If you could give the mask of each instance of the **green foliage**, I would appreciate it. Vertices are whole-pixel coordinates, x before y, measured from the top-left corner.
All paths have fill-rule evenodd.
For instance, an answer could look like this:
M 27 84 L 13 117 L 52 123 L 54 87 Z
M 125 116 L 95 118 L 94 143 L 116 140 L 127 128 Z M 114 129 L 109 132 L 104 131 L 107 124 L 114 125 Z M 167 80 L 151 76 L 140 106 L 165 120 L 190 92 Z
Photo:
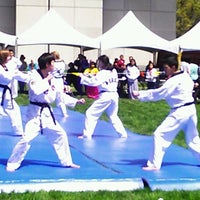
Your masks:
M 176 36 L 178 37 L 184 34 L 185 33 L 195 25 L 199 22 L 200 16 L 200 1 L 198 0 L 177 0 L 176 22 Z

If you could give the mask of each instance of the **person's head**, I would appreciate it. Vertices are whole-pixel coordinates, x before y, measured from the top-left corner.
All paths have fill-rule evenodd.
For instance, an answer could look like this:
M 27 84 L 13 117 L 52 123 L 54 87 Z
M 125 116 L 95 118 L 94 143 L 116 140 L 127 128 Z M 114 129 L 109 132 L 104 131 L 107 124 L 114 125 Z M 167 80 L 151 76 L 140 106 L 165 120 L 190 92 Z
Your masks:
M 68 64 L 69 68 L 73 68 L 74 67 L 74 63 L 72 62 L 71 62 Z
M 42 70 L 47 69 L 49 71 L 53 71 L 54 69 L 54 64 L 55 58 L 53 54 L 47 53 L 43 53 L 38 59 L 38 64 L 40 69 Z
M 98 65 L 97 63 L 99 69 L 102 70 L 100 69 L 111 70 L 113 69 L 113 67 L 110 63 L 108 56 L 104 55 L 102 55 L 98 57 L 98 62 L 97 60 Z
M 136 63 L 135 59 L 131 59 L 130 62 L 130 64 L 133 65 L 131 66 L 136 65 Z
M 25 56 L 23 54 L 20 56 L 20 60 L 23 61 L 25 60 Z
M 122 53 L 120 56 L 120 59 L 124 59 L 124 55 Z
M 55 51 L 51 52 L 51 54 L 53 54 L 55 58 L 55 60 L 59 60 L 60 59 L 60 55 L 59 52 Z
M 87 58 L 82 54 L 78 54 L 78 59 L 82 60 Z
M 1 65 L 5 65 L 11 58 L 10 56 L 10 52 L 7 50 L 0 50 L 0 63 Z
M 173 56 L 172 57 L 168 57 L 164 62 L 164 69 L 165 73 L 167 76 L 171 76 L 172 75 L 178 71 L 178 62 L 177 57 Z
M 129 63 L 133 58 L 133 56 L 129 56 Z
M 14 55 L 14 51 L 11 49 L 9 49 L 10 56 L 13 57 Z
M 93 61 L 91 61 L 90 64 L 90 68 L 95 68 L 96 67 L 96 63 Z

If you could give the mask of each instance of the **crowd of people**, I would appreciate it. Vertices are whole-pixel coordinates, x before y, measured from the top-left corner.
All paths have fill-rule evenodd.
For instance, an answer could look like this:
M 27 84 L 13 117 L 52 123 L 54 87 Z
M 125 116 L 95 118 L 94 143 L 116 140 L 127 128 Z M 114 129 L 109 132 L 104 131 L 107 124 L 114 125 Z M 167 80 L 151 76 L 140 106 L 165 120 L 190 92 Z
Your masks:
M 161 86 L 157 84 L 157 78 L 158 74 L 155 65 L 150 61 L 147 66 L 145 73 L 145 79 L 147 82 L 147 88 L 143 90 L 139 90 L 138 83 L 141 74 L 134 58 L 130 55 L 128 64 L 125 63 L 123 54 L 111 64 L 109 56 L 103 55 L 99 56 L 96 62 L 92 61 L 88 61 L 84 55 L 79 54 L 76 60 L 68 64 L 69 68 L 65 76 L 66 64 L 60 57 L 59 53 L 55 51 L 48 53 L 43 53 L 38 59 L 37 66 L 33 61 L 27 66 L 24 55 L 20 55 L 20 60 L 14 57 L 12 50 L 0 50 L 0 92 L 1 106 L 10 119 L 14 133 L 21 136 L 8 159 L 6 169 L 10 172 L 17 170 L 20 166 L 31 146 L 31 141 L 41 133 L 47 137 L 54 149 L 62 166 L 74 168 L 80 168 L 72 160 L 67 134 L 56 119 L 51 108 L 51 104 L 55 102 L 57 107 L 60 108 L 63 117 L 67 117 L 67 113 L 66 106 L 74 107 L 78 104 L 85 104 L 85 98 L 78 99 L 66 93 L 66 85 L 73 84 L 79 95 L 83 96 L 83 87 L 85 87 L 86 95 L 90 98 L 95 99 L 92 105 L 86 110 L 85 117 L 85 122 L 82 135 L 78 135 L 78 139 L 92 139 L 98 119 L 105 112 L 119 137 L 124 138 L 128 137 L 127 133 L 118 115 L 118 108 L 119 98 L 125 84 L 128 84 L 128 96 L 133 100 L 137 99 L 141 101 L 158 101 L 164 98 L 171 108 L 170 112 L 166 118 L 154 132 L 154 138 L 153 149 L 147 163 L 143 168 L 145 170 L 159 170 L 166 150 L 180 130 L 184 130 L 188 147 L 200 161 L 200 140 L 197 128 L 197 118 L 194 97 L 194 86 L 198 84 L 194 71 L 198 71 L 198 65 L 182 62 L 180 71 L 178 61 L 176 57 L 170 57 L 165 60 L 164 65 L 164 71 L 166 76 L 166 80 Z M 23 92 L 26 83 L 30 101 L 27 112 L 25 128 L 23 128 L 20 109 L 14 98 L 16 97 L 16 82 L 13 82 L 18 80 L 20 92 Z M 29 68 L 28 73 L 23 73 Z
M 119 58 L 115 58 L 113 63 L 112 63 L 117 72 L 119 81 L 117 87 L 117 91 L 120 97 L 122 97 L 134 99 L 130 91 L 139 89 L 139 83 L 141 88 L 154 89 L 159 87 L 159 73 L 157 67 L 150 60 L 145 70 L 141 70 L 133 56 L 129 56 L 129 62 L 125 62 L 124 55 L 120 54 Z M 74 88 L 73 93 L 75 95 L 81 95 L 79 96 L 87 95 L 87 97 L 95 99 L 99 97 L 98 87 L 88 86 L 81 84 L 81 80 L 79 76 L 76 75 L 76 73 L 82 73 L 89 74 L 94 77 L 99 71 L 97 67 L 97 62 L 93 60 L 88 60 L 87 57 L 82 54 L 78 54 L 77 59 L 67 64 L 66 64 L 64 60 L 60 58 L 60 55 L 54 55 L 57 57 L 56 60 L 55 65 L 62 67 L 62 69 L 57 69 L 60 74 L 60 78 L 64 79 L 64 85 Z M 16 62 L 18 62 L 17 67 L 22 72 L 26 71 L 30 71 L 33 69 L 39 69 L 38 64 L 32 60 L 31 60 L 29 64 L 25 61 L 26 57 L 22 54 L 19 59 L 14 57 Z M 17 93 L 27 93 L 27 87 L 25 82 L 18 81 L 18 86 L 15 80 L 15 91 L 13 91 L 13 95 L 17 97 Z M 67 115 L 66 111 L 62 108 L 63 115 Z M 53 53 L 60 54 L 54 51 Z M 13 55 L 15 53 L 12 51 Z

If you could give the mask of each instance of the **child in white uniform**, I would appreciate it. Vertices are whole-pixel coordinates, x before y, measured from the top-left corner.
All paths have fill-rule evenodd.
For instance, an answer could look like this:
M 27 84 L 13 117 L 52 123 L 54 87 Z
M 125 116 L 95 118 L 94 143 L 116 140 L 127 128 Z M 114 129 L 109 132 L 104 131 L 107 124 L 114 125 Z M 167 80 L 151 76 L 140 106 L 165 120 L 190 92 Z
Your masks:
M 109 58 L 105 55 L 103 55 L 98 58 L 98 60 L 97 64 L 100 71 L 98 72 L 96 76 L 88 77 L 83 74 L 80 74 L 81 78 L 81 84 L 83 84 L 91 86 L 98 86 L 99 94 L 99 98 L 87 109 L 85 119 L 85 127 L 83 133 L 84 134 L 78 137 L 80 138 L 91 138 L 94 132 L 97 122 L 99 118 L 102 114 L 105 111 L 109 118 L 112 124 L 119 136 L 125 138 L 127 137 L 127 133 L 121 121 L 118 116 L 118 101 L 119 97 L 117 92 L 118 78 L 117 72 L 111 64 L 110 65 Z
M 8 115 L 11 121 L 11 123 L 13 130 L 16 135 L 23 135 L 24 132 L 23 129 L 21 114 L 20 108 L 13 98 L 12 87 L 11 89 L 12 82 L 13 80 L 17 80 L 21 81 L 26 82 L 29 80 L 29 76 L 19 71 L 17 68 L 15 69 L 7 65 L 10 59 L 10 54 L 8 50 L 1 50 L 0 53 L 0 102 L 3 109 L 4 113 Z
M 52 54 L 53 54 L 55 58 L 54 67 L 54 73 L 53 71 L 54 76 L 57 80 L 58 88 L 60 89 L 60 93 L 63 93 L 64 93 L 64 87 L 65 89 L 64 83 L 64 79 L 63 79 L 65 68 L 66 70 L 66 66 L 64 60 L 62 60 L 60 59 L 60 55 L 57 51 L 53 51 Z M 60 109 L 63 117 L 68 117 L 66 105 L 63 101 L 62 96 L 62 94 L 61 94 L 59 98 L 57 98 L 56 102 L 56 106 Z
M 48 53 L 44 53 L 39 57 L 38 62 L 40 68 L 38 71 L 34 70 L 30 71 L 31 77 L 29 84 L 28 82 L 30 104 L 27 111 L 27 122 L 25 126 L 25 133 L 23 138 L 18 142 L 14 148 L 12 153 L 7 163 L 7 171 L 14 171 L 19 168 L 24 158 L 30 147 L 30 143 L 41 131 L 48 139 L 54 148 L 60 161 L 62 166 L 65 166 L 75 168 L 79 168 L 80 166 L 73 163 L 72 160 L 66 132 L 64 130 L 55 119 L 51 108 L 49 104 L 54 102 L 57 97 L 59 89 L 56 88 L 56 80 L 51 73 L 54 69 L 54 56 Z M 65 103 L 69 106 L 74 106 L 78 103 L 85 103 L 85 100 L 83 99 L 78 100 L 68 95 L 64 94 L 63 98 Z
M 178 63 L 176 58 L 170 58 L 165 62 L 164 69 L 165 73 L 169 78 L 160 88 L 156 89 L 152 89 L 144 91 L 133 91 L 134 96 L 136 96 L 142 101 L 158 101 L 164 98 L 171 108 L 171 110 L 167 117 L 155 131 L 154 134 L 154 143 L 152 152 L 147 163 L 147 166 L 142 168 L 145 170 L 159 170 L 161 167 L 162 161 L 165 154 L 166 150 L 171 144 L 176 135 L 182 130 L 186 133 L 185 134 L 186 142 L 189 148 L 200 161 L 200 141 L 199 134 L 197 128 L 197 121 L 196 108 L 194 103 L 194 99 L 192 95 L 194 84 L 188 73 L 184 72 L 180 72 L 178 69 Z

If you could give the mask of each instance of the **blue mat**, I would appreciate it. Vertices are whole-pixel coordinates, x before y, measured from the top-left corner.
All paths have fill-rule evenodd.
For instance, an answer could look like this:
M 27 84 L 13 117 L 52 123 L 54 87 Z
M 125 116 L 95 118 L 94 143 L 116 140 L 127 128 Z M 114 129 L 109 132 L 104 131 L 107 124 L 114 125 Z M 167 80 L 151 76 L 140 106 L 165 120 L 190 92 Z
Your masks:
M 9 192 L 13 191 L 17 192 L 47 190 L 76 191 L 119 190 L 130 190 L 141 189 L 149 186 L 151 190 L 161 189 L 162 190 L 193 190 L 200 189 L 200 176 L 199 163 L 188 150 L 175 145 L 171 145 L 166 154 L 163 161 L 163 165 L 160 171 L 143 171 L 142 166 L 146 163 L 152 144 L 153 136 L 144 136 L 133 133 L 128 130 L 128 139 L 123 139 L 118 137 L 110 123 L 103 121 L 99 121 L 96 128 L 95 133 L 92 140 L 81 140 L 76 137 L 82 133 L 84 125 L 84 115 L 68 109 L 69 118 L 61 118 L 58 108 L 53 110 L 57 119 L 67 132 L 71 149 L 73 161 L 81 165 L 81 169 L 74 169 L 61 167 L 57 157 L 52 147 L 43 135 L 39 135 L 32 143 L 32 145 L 21 166 L 15 173 L 8 173 L 5 169 L 6 163 L 15 144 L 19 141 L 19 137 L 13 135 L 9 120 L 7 116 L 0 116 L 0 150 L 1 154 L 0 159 L 0 191 Z M 26 107 L 21 106 L 21 111 L 24 120 Z

